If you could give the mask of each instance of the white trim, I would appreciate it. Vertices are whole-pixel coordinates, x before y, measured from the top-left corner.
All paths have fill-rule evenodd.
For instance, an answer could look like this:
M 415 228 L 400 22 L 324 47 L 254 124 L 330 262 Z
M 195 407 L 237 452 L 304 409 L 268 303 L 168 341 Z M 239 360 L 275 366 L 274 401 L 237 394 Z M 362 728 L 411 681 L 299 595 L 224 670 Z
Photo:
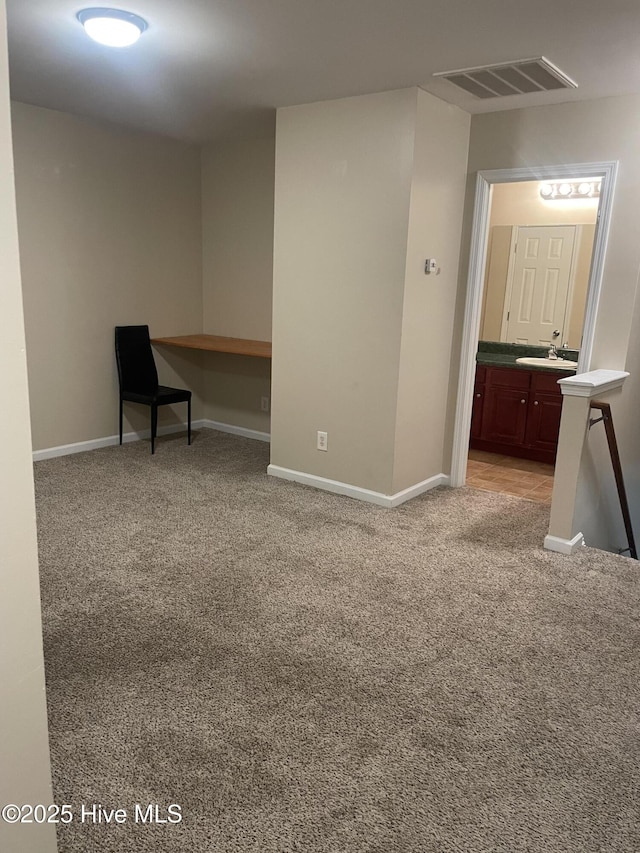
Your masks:
M 467 292 L 464 319 L 457 405 L 454 425 L 453 448 L 451 472 L 451 486 L 456 487 L 463 486 L 465 482 L 475 378 L 477 344 L 481 314 L 483 288 L 487 255 L 491 186 L 482 173 L 478 173 L 476 181 L 476 191 Z
M 98 449 L 119 444 L 119 435 L 113 435 L 105 437 L 39 450 L 32 453 L 33 461 L 37 462 L 49 459 Z M 140 432 L 129 432 L 123 434 L 123 444 L 150 438 L 150 429 L 146 429 Z M 160 427 L 157 432 L 159 436 L 182 432 L 187 430 L 187 424 L 174 424 Z M 205 427 L 204 420 L 192 421 L 192 430 Z
M 586 372 L 590 369 L 595 337 L 595 329 L 598 307 L 601 294 L 605 258 L 608 241 L 616 179 L 618 168 L 617 161 L 599 164 L 603 167 L 603 176 L 597 221 L 595 230 L 593 251 L 584 322 L 583 331 L 578 368 L 578 372 Z
M 452 452 L 451 487 L 461 487 L 465 482 L 475 374 L 475 368 L 487 252 L 491 189 L 494 183 L 512 183 L 521 181 L 602 177 L 602 185 L 590 275 L 582 341 L 578 366 L 580 372 L 589 371 L 595 335 L 595 325 L 602 284 L 604 261 L 608 239 L 614 191 L 618 165 L 616 160 L 582 164 L 570 164 L 481 171 L 477 173 L 472 233 L 460 362 L 460 366 Z
M 255 430 L 207 419 L 203 419 L 201 423 L 204 428 L 216 430 L 221 432 L 228 433 L 259 441 L 268 442 L 272 441 L 269 433 Z
M 435 488 L 441 486 L 448 486 L 450 481 L 450 477 L 442 473 L 431 477 L 397 493 L 390 497 L 390 505 L 392 508 L 401 505 L 407 501 Z
M 507 273 L 507 282 L 506 286 L 500 335 L 500 341 L 507 341 L 508 318 L 513 288 L 513 280 L 516 257 L 516 251 L 519 240 L 519 226 L 511 226 L 511 237 Z M 488 283 L 485 276 L 483 287 L 484 290 L 488 290 Z
M 569 282 L 562 327 L 562 336 L 559 343 L 559 348 L 565 349 L 564 343 L 570 344 L 569 337 L 571 314 L 573 308 L 579 256 L 582 248 L 584 224 L 577 224 L 573 226 L 575 230 L 573 251 L 569 276 Z M 567 349 L 572 348 L 568 345 Z
M 567 555 L 571 555 L 582 546 L 586 545 L 583 534 L 579 532 L 570 540 L 550 535 L 546 535 L 544 542 L 544 549 Z
M 593 397 L 608 391 L 621 387 L 626 379 L 630 374 L 625 371 L 599 369 L 558 380 L 562 394 L 566 396 Z
M 41 450 L 33 451 L 32 456 L 34 462 L 98 449 L 119 444 L 119 435 L 113 435 L 92 440 L 84 441 Z M 237 435 L 247 438 L 261 441 L 270 442 L 270 434 L 207 419 L 200 419 L 192 422 L 192 430 L 206 428 Z M 123 433 L 123 444 L 150 438 L 150 428 L 137 432 Z M 183 424 L 175 424 L 159 427 L 157 435 L 161 436 L 186 431 L 187 423 Z
M 346 496 L 387 508 L 393 508 L 423 493 L 439 486 L 449 484 L 449 477 L 444 474 L 436 475 L 412 486 L 393 495 L 388 495 L 330 479 L 270 464 L 266 472 L 271 476 L 310 486 L 337 494 Z

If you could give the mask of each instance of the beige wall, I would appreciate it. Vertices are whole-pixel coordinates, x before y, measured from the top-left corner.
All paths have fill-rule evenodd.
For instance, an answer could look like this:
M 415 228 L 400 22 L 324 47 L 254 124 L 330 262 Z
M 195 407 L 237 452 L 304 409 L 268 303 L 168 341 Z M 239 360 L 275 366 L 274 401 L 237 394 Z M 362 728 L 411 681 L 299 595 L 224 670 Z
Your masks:
M 48 743 L 36 535 L 23 312 L 21 294 L 10 124 L 5 11 L 5 0 L 0 0 L 0 256 L 3 274 L 0 319 L 0 359 L 3 371 L 3 396 L 6 403 L 0 454 L 0 573 L 2 591 L 0 598 L 0 804 L 50 803 L 52 799 Z M 25 853 L 53 853 L 56 848 L 54 825 L 10 825 L 0 820 L 0 849 Z
M 202 273 L 200 169 L 199 149 L 176 142 L 15 102 L 12 113 L 21 262 L 23 280 L 34 450 L 105 437 L 117 433 L 117 380 L 113 348 L 114 325 L 148 323 L 153 336 L 202 332 Z M 189 387 L 195 391 L 194 417 L 201 416 L 201 356 L 166 350 L 156 355 L 161 382 Z M 148 428 L 149 409 L 129 405 L 125 428 Z M 185 406 L 163 407 L 161 423 L 185 419 Z
M 640 274 L 637 279 L 636 300 L 632 317 L 632 330 L 625 368 L 630 374 L 623 387 L 619 402 L 612 406 L 619 445 L 626 489 L 629 501 L 636 544 L 640 546 L 640 460 L 638 450 L 638 428 L 640 405 Z M 616 526 L 612 526 L 600 539 L 613 548 L 627 548 L 619 511 L 615 497 L 611 500 L 617 520 Z M 614 493 L 611 471 L 608 466 L 600 466 L 602 489 L 610 498 Z M 591 456 L 600 459 L 603 452 L 591 447 Z
M 570 347 L 577 349 L 581 348 L 589 280 L 591 268 L 596 224 L 584 224 L 578 228 L 576 251 L 575 280 L 570 313 L 568 331 L 566 336 Z
M 205 333 L 271 341 L 272 286 L 273 272 L 273 221 L 275 162 L 275 137 L 262 139 L 206 146 L 202 152 L 203 291 L 204 329 Z
M 277 116 L 275 204 L 272 418 L 271 464 L 389 494 L 392 487 L 400 347 L 416 117 L 416 90 L 405 90 L 281 109 Z M 328 452 L 316 451 L 316 431 L 328 431 Z
M 274 360 L 271 464 L 391 495 L 444 472 L 443 445 L 470 117 L 418 88 L 280 110 L 277 123 L 274 282 Z M 328 453 L 316 451 L 316 431 L 328 431 Z M 437 259 L 441 274 L 424 276 L 425 258 Z
M 502 321 L 508 277 L 513 225 L 495 225 L 490 228 L 487 255 L 487 259 L 479 339 L 489 341 L 500 341 Z
M 472 174 L 478 170 L 608 160 L 620 160 L 620 174 L 616 191 L 592 366 L 623 369 L 631 331 L 631 322 L 640 254 L 640 221 L 636 215 L 636 199 L 640 177 L 640 162 L 637 156 L 637 141 L 640 136 L 640 96 L 626 96 L 479 115 L 472 118 L 469 170 Z
M 595 224 L 598 205 L 598 199 L 579 199 L 563 201 L 545 201 L 539 194 L 540 181 L 525 181 L 521 182 L 494 185 L 492 191 L 490 225 L 555 225 L 578 224 Z
M 609 160 L 618 160 L 620 164 L 595 339 L 592 368 L 628 369 L 632 374 L 613 410 L 626 475 L 630 484 L 630 498 L 636 529 L 640 529 L 640 446 L 637 440 L 637 411 L 640 404 L 640 377 L 635 357 L 640 329 L 640 312 L 634 310 L 640 263 L 640 220 L 637 215 L 637 197 L 640 191 L 640 160 L 637 155 L 637 142 L 640 137 L 640 96 L 625 96 L 480 115 L 472 117 L 469 171 L 472 176 L 477 170 Z M 594 441 L 585 459 L 600 473 L 598 482 L 603 484 L 609 503 L 615 506 L 616 498 L 606 474 L 610 462 Z M 593 539 L 586 530 L 587 543 L 614 548 L 619 546 L 617 530 L 611 529 L 595 531 Z M 591 515 L 587 504 L 595 505 L 597 495 L 580 494 L 581 512 L 586 519 Z M 466 267 L 460 277 L 458 332 L 461 327 L 466 275 Z M 467 194 L 466 245 L 468 241 L 473 195 L 472 190 Z
M 446 410 L 454 319 L 470 125 L 470 115 L 420 90 L 417 90 L 417 114 L 404 298 L 395 445 L 394 475 L 392 489 L 395 493 L 443 472 L 449 463 L 443 457 Z M 425 276 L 424 263 L 426 257 L 436 258 L 440 274 Z
M 206 146 L 202 153 L 203 306 L 205 333 L 271 341 L 273 259 L 273 224 L 275 161 L 275 137 L 264 139 Z M 205 372 L 205 416 L 211 419 L 265 432 L 269 431 L 269 415 L 261 412 L 261 397 L 270 395 L 270 361 L 234 356 L 206 355 L 203 361 Z

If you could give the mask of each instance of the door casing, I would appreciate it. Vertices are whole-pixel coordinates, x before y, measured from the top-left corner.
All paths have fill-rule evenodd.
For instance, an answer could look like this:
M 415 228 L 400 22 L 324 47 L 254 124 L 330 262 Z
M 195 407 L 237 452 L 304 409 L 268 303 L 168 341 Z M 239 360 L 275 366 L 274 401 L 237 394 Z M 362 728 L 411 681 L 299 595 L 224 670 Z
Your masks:
M 491 192 L 493 184 L 528 181 L 573 180 L 581 178 L 596 178 L 602 181 L 599 207 L 594 240 L 593 257 L 589 280 L 583 335 L 577 373 L 589 371 L 593 350 L 596 322 L 618 165 L 618 161 L 596 162 L 482 171 L 477 172 L 468 278 L 467 284 L 456 411 L 455 416 L 450 484 L 454 487 L 464 486 L 465 480 L 472 407 L 477 345 L 480 323 L 488 241 Z

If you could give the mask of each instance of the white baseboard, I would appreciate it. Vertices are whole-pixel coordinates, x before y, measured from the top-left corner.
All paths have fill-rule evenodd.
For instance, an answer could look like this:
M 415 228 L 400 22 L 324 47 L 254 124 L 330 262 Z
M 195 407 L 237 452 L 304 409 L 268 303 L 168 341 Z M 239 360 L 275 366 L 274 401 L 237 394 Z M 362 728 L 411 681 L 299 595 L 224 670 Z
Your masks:
M 119 435 L 113 435 L 102 438 L 49 448 L 32 452 L 34 462 L 98 449 L 119 444 Z M 123 434 L 123 443 L 127 443 L 150 438 L 150 428 L 139 432 L 129 432 Z M 175 424 L 159 427 L 157 432 L 159 436 L 182 432 L 187 430 L 187 423 L 183 424 Z M 192 430 L 206 427 L 206 423 L 202 420 L 192 421 Z
M 570 540 L 550 535 L 546 535 L 544 542 L 544 548 L 548 550 L 567 555 L 571 555 L 582 546 L 585 544 L 584 536 L 582 533 L 578 533 Z
M 390 497 L 390 507 L 396 507 L 403 503 L 439 486 L 450 486 L 450 476 L 442 473 L 425 480 L 397 493 Z
M 39 450 L 32 453 L 32 457 L 34 462 L 98 449 L 119 444 L 119 435 L 114 435 L 106 437 Z M 192 422 L 192 430 L 207 428 L 233 434 L 252 439 L 269 442 L 270 434 L 206 419 L 200 419 Z M 123 434 L 123 444 L 144 439 L 150 439 L 150 429 L 146 429 L 139 432 L 128 432 Z M 162 426 L 158 428 L 158 435 L 161 436 L 186 431 L 187 423 Z
M 393 495 L 388 495 L 337 481 L 269 464 L 267 471 L 269 475 L 283 479 L 307 485 L 334 493 L 346 496 L 388 508 L 393 508 L 429 490 L 441 485 L 448 485 L 449 477 L 443 473 L 432 477 Z
M 201 424 L 203 427 L 252 439 L 266 442 L 270 442 L 271 438 L 269 433 L 259 431 L 207 419 L 202 419 Z

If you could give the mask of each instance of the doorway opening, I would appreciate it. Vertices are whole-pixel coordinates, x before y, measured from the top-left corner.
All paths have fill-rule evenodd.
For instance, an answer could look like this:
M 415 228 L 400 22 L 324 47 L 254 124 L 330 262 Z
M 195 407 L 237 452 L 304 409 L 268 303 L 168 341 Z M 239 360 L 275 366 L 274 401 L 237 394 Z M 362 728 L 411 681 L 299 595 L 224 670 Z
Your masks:
M 571 372 L 589 371 L 617 165 L 611 162 L 478 173 L 457 404 L 454 432 L 451 486 L 465 485 L 468 459 L 470 485 L 477 485 L 481 473 L 492 491 L 509 491 L 538 500 L 550 503 L 554 461 L 561 406 L 557 380 Z M 592 185 L 588 199 L 545 199 L 549 181 L 564 181 L 563 188 Z M 517 355 L 536 359 L 533 365 L 520 364 L 513 370 Z

